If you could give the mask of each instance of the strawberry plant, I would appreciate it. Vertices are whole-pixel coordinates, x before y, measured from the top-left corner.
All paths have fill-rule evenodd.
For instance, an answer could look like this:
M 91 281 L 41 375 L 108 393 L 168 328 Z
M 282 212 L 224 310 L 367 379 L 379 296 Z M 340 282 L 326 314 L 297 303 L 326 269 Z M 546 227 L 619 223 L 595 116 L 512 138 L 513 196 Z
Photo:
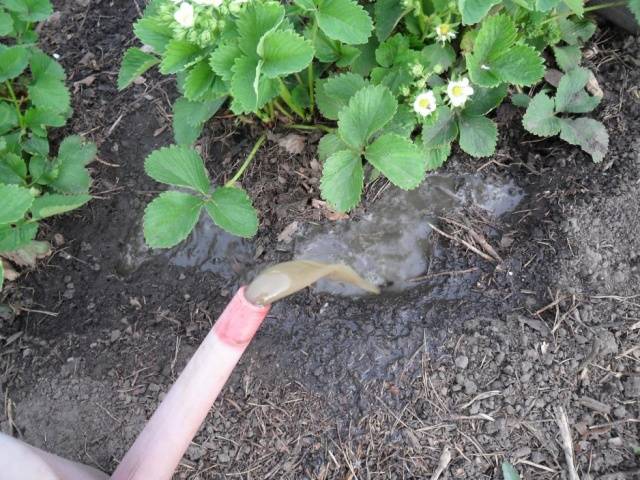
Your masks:
M 71 114 L 70 95 L 65 83 L 65 73 L 60 63 L 37 48 L 37 22 L 44 20 L 52 13 L 52 7 L 48 0 L 0 0 L 0 79 L 0 256 L 18 265 L 33 265 L 36 258 L 49 252 L 47 243 L 35 241 L 40 220 L 78 208 L 91 199 L 88 193 L 91 181 L 86 165 L 95 157 L 96 147 L 77 136 L 66 137 L 60 144 L 55 155 L 51 155 L 48 134 L 49 127 L 63 127 Z M 0 258 L 0 289 L 5 275 L 5 266 Z
M 265 0 L 153 0 L 133 29 L 144 46 L 131 48 L 125 55 L 119 78 L 120 89 L 157 64 L 162 74 L 175 74 L 181 95 L 174 104 L 173 128 L 176 144 L 190 146 L 198 139 L 204 125 L 226 101 L 231 111 L 238 116 L 254 115 L 269 129 L 276 121 L 285 127 L 326 131 L 317 150 L 323 165 L 320 193 L 337 211 L 348 211 L 359 203 L 366 180 L 382 175 L 399 188 L 417 188 L 427 171 L 440 167 L 448 158 L 455 144 L 472 157 L 488 157 L 495 152 L 499 130 L 490 113 L 509 97 L 514 104 L 527 108 L 523 122 L 526 129 L 538 136 L 560 135 L 561 139 L 580 147 L 598 162 L 606 155 L 608 140 L 605 127 L 593 119 L 575 116 L 595 109 L 600 99 L 583 91 L 592 74 L 581 66 L 581 49 L 596 29 L 585 14 L 612 4 L 587 6 L 580 0 L 378 0 L 363 7 L 353 0 L 294 0 L 291 4 Z M 216 222 L 233 233 L 250 234 L 254 231 L 245 227 L 248 197 L 240 193 L 238 225 Z M 552 99 L 542 80 L 551 61 L 565 73 Z M 623 1 L 638 18 L 640 14 L 640 0 Z M 200 209 L 214 198 L 210 187 L 208 193 L 200 192 Z M 237 188 L 238 174 L 232 183 L 221 188 Z M 255 148 L 241 169 L 240 175 L 255 153 Z M 162 205 L 153 213 L 161 217 Z

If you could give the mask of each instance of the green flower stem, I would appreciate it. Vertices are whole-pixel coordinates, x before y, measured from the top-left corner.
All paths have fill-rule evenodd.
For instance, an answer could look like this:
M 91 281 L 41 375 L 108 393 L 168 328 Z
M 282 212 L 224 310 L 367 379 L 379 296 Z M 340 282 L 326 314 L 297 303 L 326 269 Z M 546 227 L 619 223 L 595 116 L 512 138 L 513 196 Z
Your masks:
M 225 187 L 232 187 L 240 178 L 247 168 L 266 139 L 266 134 L 262 134 L 247 157 L 243 163 L 240 168 L 236 173 L 229 181 L 225 183 Z
M 14 104 L 16 112 L 18 116 L 19 123 L 22 130 L 25 126 L 25 120 L 20 107 L 20 103 L 17 98 L 12 87 L 11 83 L 7 80 L 5 81 L 5 85 L 10 96 L 11 100 Z
M 334 133 L 336 129 L 322 124 L 312 125 L 296 124 L 288 125 L 289 128 L 312 131 L 320 130 L 329 133 Z
M 616 1 L 612 2 L 604 3 L 584 8 L 584 13 L 595 11 L 608 8 L 619 7 L 628 5 L 628 1 Z M 556 20 L 570 16 L 575 14 L 571 11 L 555 15 L 540 23 L 545 24 Z
M 296 106 L 291 94 L 289 90 L 281 78 L 279 78 L 280 88 L 280 96 L 285 103 L 289 108 L 291 110 L 297 114 L 300 118 L 305 119 L 306 117 L 303 111 L 297 106 Z
M 290 120 L 293 120 L 293 115 L 285 109 L 285 107 L 280 104 L 277 100 L 273 100 L 273 106 L 281 113 Z
M 313 58 L 309 64 L 308 71 L 308 85 L 309 89 L 310 109 L 310 116 L 313 117 L 314 113 L 315 102 L 314 95 L 314 77 Z M 314 17 L 314 21 L 312 29 L 312 43 L 314 49 L 316 44 L 317 39 L 318 25 L 317 21 Z

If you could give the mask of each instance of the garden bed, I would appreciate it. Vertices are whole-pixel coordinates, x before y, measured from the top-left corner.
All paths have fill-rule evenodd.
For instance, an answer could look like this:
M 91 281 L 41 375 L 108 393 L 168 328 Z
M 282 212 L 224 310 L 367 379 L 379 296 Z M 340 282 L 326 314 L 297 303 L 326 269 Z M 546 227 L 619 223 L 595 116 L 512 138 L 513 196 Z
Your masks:
M 640 201 L 640 40 L 602 25 L 589 46 L 589 63 L 606 95 L 598 112 L 611 137 L 608 157 L 598 166 L 577 148 L 553 140 L 540 140 L 522 130 L 519 112 L 506 103 L 496 113 L 502 137 L 496 155 L 482 162 L 457 151 L 442 171 L 451 178 L 508 179 L 526 194 L 517 208 L 498 218 L 470 203 L 442 214 L 437 227 L 450 236 L 464 236 L 452 221 L 469 226 L 494 246 L 498 258 L 481 256 L 432 230 L 427 269 L 402 289 L 390 288 L 377 298 L 350 298 L 309 291 L 277 304 L 183 460 L 177 478 L 317 479 L 346 478 L 429 478 L 450 452 L 445 478 L 498 479 L 502 460 L 511 461 L 525 478 L 565 478 L 567 467 L 557 419 L 561 406 L 568 416 L 580 478 L 626 479 L 639 478 L 638 446 L 640 413 Z M 42 237 L 58 241 L 54 256 L 1 295 L 22 314 L 4 312 L 0 324 L 0 369 L 4 403 L 1 430 L 59 454 L 111 472 L 236 288 L 263 266 L 291 258 L 309 230 L 329 231 L 342 222 L 319 201 L 319 173 L 315 152 L 319 137 L 276 127 L 242 181 L 261 215 L 261 227 L 254 241 L 230 241 L 220 232 L 212 249 L 211 268 L 181 267 L 142 247 L 140 224 L 144 205 L 157 193 L 158 185 L 143 174 L 143 159 L 154 149 L 171 143 L 170 106 L 176 95 L 172 81 L 148 74 L 145 82 L 118 94 L 115 84 L 121 55 L 133 42 L 131 22 L 144 6 L 133 2 L 55 2 L 58 12 L 42 31 L 48 53 L 59 53 L 74 91 L 74 116 L 67 130 L 84 134 L 99 145 L 99 161 L 92 163 L 95 200 L 82 209 L 42 228 Z M 243 160 L 259 133 L 256 126 L 220 112 L 207 128 L 200 143 L 212 179 L 222 182 Z M 364 204 L 347 221 L 358 222 L 397 192 L 380 178 L 366 189 Z M 283 139 L 293 140 L 300 153 L 285 149 Z

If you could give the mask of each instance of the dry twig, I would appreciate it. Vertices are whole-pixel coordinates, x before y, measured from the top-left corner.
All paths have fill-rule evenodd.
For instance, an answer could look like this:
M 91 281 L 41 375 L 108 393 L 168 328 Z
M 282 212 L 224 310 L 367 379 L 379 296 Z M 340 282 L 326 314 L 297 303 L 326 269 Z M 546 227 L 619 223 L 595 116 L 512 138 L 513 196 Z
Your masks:
M 556 407 L 556 422 L 558 425 L 562 442 L 561 446 L 564 452 L 568 470 L 569 480 L 580 480 L 574 464 L 574 454 L 572 437 L 566 413 L 562 407 Z

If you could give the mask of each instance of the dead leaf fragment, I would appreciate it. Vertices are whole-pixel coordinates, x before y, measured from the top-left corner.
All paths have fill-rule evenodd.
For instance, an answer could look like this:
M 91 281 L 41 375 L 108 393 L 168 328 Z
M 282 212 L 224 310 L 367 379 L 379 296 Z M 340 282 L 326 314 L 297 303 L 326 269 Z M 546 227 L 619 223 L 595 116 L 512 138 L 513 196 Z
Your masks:
M 278 242 L 283 242 L 287 244 L 291 242 L 293 238 L 293 236 L 297 231 L 299 227 L 298 221 L 293 221 L 283 229 L 280 233 L 277 238 Z
M 19 276 L 19 274 L 7 260 L 1 259 L 0 260 L 2 263 L 4 271 L 4 278 L 8 281 L 12 281 L 16 280 Z
M 32 241 L 32 242 L 12 252 L 6 252 L 2 254 L 3 257 L 17 265 L 17 266 L 34 268 L 37 260 L 44 258 L 51 254 L 51 247 L 49 243 L 44 241 Z
M 594 96 L 601 98 L 604 96 L 604 93 L 600 86 L 598 81 L 593 72 L 590 72 L 589 79 L 585 87 L 588 92 Z
M 73 83 L 74 93 L 76 93 L 80 90 L 81 86 L 87 86 L 87 87 L 91 85 L 95 82 L 96 78 L 95 75 L 90 75 L 82 79 L 77 81 Z
M 344 220 L 349 218 L 348 214 L 335 211 L 324 201 L 317 199 L 312 199 L 312 206 L 321 210 L 323 214 L 328 220 L 333 221 Z
M 287 152 L 293 155 L 299 155 L 304 151 L 306 143 L 305 142 L 305 137 L 293 133 L 291 133 L 277 140 L 278 145 L 282 148 Z

